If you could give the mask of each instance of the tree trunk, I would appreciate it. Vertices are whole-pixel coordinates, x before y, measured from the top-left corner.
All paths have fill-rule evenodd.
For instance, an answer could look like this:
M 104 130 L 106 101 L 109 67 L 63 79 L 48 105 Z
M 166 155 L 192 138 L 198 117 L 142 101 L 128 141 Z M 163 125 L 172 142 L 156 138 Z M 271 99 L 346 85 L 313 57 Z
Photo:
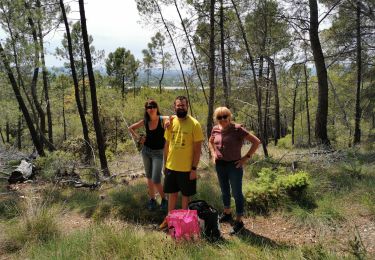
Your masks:
M 207 106 L 209 104 L 208 100 L 204 87 L 202 78 L 199 70 L 194 52 L 192 46 L 189 36 L 187 32 L 186 27 L 179 10 L 176 0 L 174 0 L 174 3 L 178 13 L 181 23 L 183 27 L 184 32 L 187 39 L 190 51 L 194 62 L 194 66 L 196 70 L 198 78 L 200 82 L 201 86 L 206 102 Z
M 43 145 L 41 143 L 39 139 L 38 134 L 34 126 L 31 118 L 26 106 L 24 102 L 16 81 L 5 54 L 2 46 L 0 42 L 0 56 L 2 60 L 6 73 L 7 71 L 8 77 L 14 92 L 20 108 L 26 121 L 33 143 L 37 151 L 40 156 L 44 156 L 45 154 L 43 149 Z
M 222 77 L 223 84 L 224 98 L 225 106 L 229 108 L 230 108 L 227 79 L 226 72 L 226 67 L 225 62 L 226 58 L 225 51 L 224 29 L 224 13 L 223 0 L 220 0 L 220 37 L 221 57 Z
M 275 146 L 277 145 L 278 141 L 280 138 L 281 127 L 280 118 L 280 106 L 278 90 L 277 79 L 275 66 L 275 62 L 273 59 L 269 58 L 272 74 L 272 81 L 274 93 L 275 103 L 275 132 L 274 130 L 275 137 L 274 135 Z
M 89 137 L 89 133 L 87 123 L 85 117 L 85 116 L 81 103 L 80 98 L 78 81 L 75 66 L 73 54 L 72 43 L 69 26 L 64 5 L 63 0 L 60 0 L 60 6 L 66 30 L 67 39 L 68 45 L 68 49 L 70 62 L 71 70 L 74 86 L 76 103 L 80 118 L 82 126 L 83 134 L 85 142 L 86 161 L 88 161 L 92 158 L 91 149 L 91 145 Z
M 96 92 L 96 85 L 93 70 L 89 43 L 87 30 L 85 13 L 84 4 L 84 0 L 79 0 L 79 5 L 81 25 L 83 41 L 85 52 L 87 71 L 89 79 L 90 91 L 91 95 L 92 107 L 93 118 L 95 131 L 96 135 L 100 161 L 102 170 L 104 176 L 109 176 L 110 174 L 105 153 L 105 144 L 101 128 L 98 108 Z
M 9 143 L 10 143 L 10 130 L 9 121 L 7 121 L 6 124 L 6 142 Z
M 209 90 L 210 88 L 209 95 L 208 115 L 207 120 L 207 131 L 206 133 L 208 138 L 211 134 L 211 133 L 213 126 L 213 113 L 215 98 L 215 16 L 215 0 L 210 0 L 210 24 L 209 47 Z
M 87 99 L 85 83 L 85 71 L 84 56 L 83 51 L 81 46 L 81 69 L 82 85 L 83 107 L 84 114 L 87 114 Z
M 62 100 L 62 108 L 63 124 L 64 140 L 65 142 L 67 139 L 67 134 L 66 123 L 65 108 L 65 94 L 63 91 Z
M 298 85 L 299 85 L 298 79 L 297 78 L 296 83 L 293 93 L 293 99 L 292 116 L 292 145 L 296 144 L 295 143 L 295 125 L 296 109 L 296 101 Z
M 43 84 L 44 96 L 46 104 L 47 121 L 48 131 L 48 141 L 52 146 L 53 144 L 53 125 L 52 121 L 51 104 L 49 97 L 48 75 L 48 74 L 45 61 L 44 48 L 42 29 L 43 29 L 39 19 L 37 23 L 38 27 L 38 34 L 40 45 L 40 50 L 42 66 L 42 72 Z M 36 1 L 38 9 L 40 10 L 41 8 L 40 0 Z M 51 151 L 51 146 L 49 145 L 48 147 Z
M 360 100 L 361 102 L 361 89 L 362 67 L 362 58 L 361 51 L 362 53 L 361 40 L 361 9 L 360 4 L 361 3 L 357 2 L 356 15 L 356 31 L 357 47 L 356 45 L 357 53 L 357 82 L 356 95 L 355 116 L 355 124 L 354 137 L 353 144 L 359 144 L 361 141 L 361 127 L 360 129 L 361 113 L 362 115 Z
M 190 98 L 189 92 L 188 88 L 184 71 L 180 60 L 176 46 L 173 38 L 171 34 L 168 26 L 164 19 L 164 17 L 161 10 L 157 0 L 153 0 L 153 1 L 157 8 L 160 16 L 162 20 L 164 27 L 165 27 L 168 34 L 174 50 L 177 61 L 179 65 L 183 80 L 186 93 L 187 97 L 189 101 L 189 105 L 192 117 L 194 115 L 192 105 L 192 101 Z
M 39 71 L 39 44 L 37 36 L 37 34 L 35 26 L 33 19 L 29 16 L 27 19 L 32 31 L 32 35 L 34 46 L 34 70 L 31 83 L 31 92 L 34 104 L 38 113 L 40 122 L 39 129 L 40 127 L 40 134 L 39 132 L 40 137 L 39 139 L 42 146 L 44 145 L 44 141 L 45 139 L 43 138 L 46 132 L 45 125 L 45 114 L 38 100 L 37 89 L 37 83 Z M 26 8 L 30 11 L 30 7 L 25 3 Z
M 307 121 L 308 139 L 308 146 L 311 146 L 311 127 L 310 118 L 309 105 L 309 101 L 308 84 L 308 77 L 307 72 L 306 63 L 304 63 L 304 67 L 305 83 L 305 101 L 306 107 Z
M 17 135 L 17 140 L 18 150 L 21 150 L 22 148 L 22 137 L 21 139 L 22 135 L 22 118 L 20 115 L 18 119 Z
M 162 47 L 161 46 L 162 62 L 162 74 L 159 80 L 159 92 L 161 95 L 162 91 L 162 83 L 164 76 L 165 71 L 165 67 L 164 52 Z
M 321 143 L 326 145 L 330 145 L 330 142 L 328 138 L 327 131 L 328 104 L 328 89 L 327 72 L 325 64 L 325 61 L 320 42 L 318 28 L 319 30 L 318 11 L 318 7 L 317 0 L 309 0 L 310 14 L 310 24 L 309 31 L 311 46 L 313 54 L 315 65 L 317 71 L 318 83 L 318 101 L 315 124 L 315 136 Z
M 227 57 L 228 57 L 227 61 L 227 65 L 228 77 L 227 75 L 228 81 L 228 95 L 230 98 L 231 94 L 232 83 L 231 78 L 231 45 L 230 41 L 228 41 L 227 46 Z
M 253 82 L 255 91 L 254 91 L 258 108 L 258 121 L 259 133 L 261 133 L 257 136 L 260 138 L 262 142 L 262 146 L 265 157 L 268 157 L 268 152 L 267 147 L 263 140 L 263 129 L 262 118 L 261 101 L 261 97 L 260 92 L 258 86 L 255 69 L 254 64 L 253 57 L 251 54 L 250 47 L 248 43 L 246 33 L 234 0 L 231 0 L 233 8 L 235 9 L 235 11 L 243 39 L 245 44 L 246 49 L 250 63 L 251 69 L 253 76 Z
M 5 144 L 5 140 L 2 132 L 2 128 L 0 126 L 0 134 L 3 144 Z

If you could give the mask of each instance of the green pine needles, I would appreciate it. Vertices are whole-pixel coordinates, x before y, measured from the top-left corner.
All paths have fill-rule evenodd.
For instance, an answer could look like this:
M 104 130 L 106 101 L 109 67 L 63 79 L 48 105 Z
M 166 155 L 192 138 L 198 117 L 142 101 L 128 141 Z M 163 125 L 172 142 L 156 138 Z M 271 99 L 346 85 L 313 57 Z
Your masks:
M 294 199 L 301 196 L 309 184 L 309 177 L 308 173 L 304 171 L 300 171 L 293 173 L 289 173 L 284 169 L 278 169 L 274 170 L 270 168 L 262 168 L 256 179 L 244 187 L 244 192 L 246 201 L 250 209 L 260 212 L 268 212 L 270 208 L 277 206 L 281 201 L 287 197 Z

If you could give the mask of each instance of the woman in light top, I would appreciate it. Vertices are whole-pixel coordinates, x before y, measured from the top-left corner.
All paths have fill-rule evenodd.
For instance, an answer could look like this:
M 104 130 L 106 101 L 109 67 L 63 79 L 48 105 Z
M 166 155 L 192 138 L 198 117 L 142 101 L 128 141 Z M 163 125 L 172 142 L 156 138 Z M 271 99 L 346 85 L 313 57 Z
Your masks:
M 144 144 L 141 152 L 147 180 L 148 191 L 149 199 L 146 207 L 151 211 L 155 210 L 157 208 L 157 204 L 155 196 L 156 189 L 162 198 L 160 208 L 166 212 L 168 206 L 168 202 L 163 191 L 163 187 L 161 183 L 163 160 L 163 150 L 165 142 L 164 135 L 165 127 L 169 125 L 169 117 L 161 115 L 157 102 L 152 99 L 150 99 L 145 102 L 144 118 L 136 123 L 135 123 L 128 128 L 133 137 L 141 144 Z M 135 131 L 144 126 L 146 131 L 146 136 L 140 135 Z
M 220 218 L 220 222 L 226 222 L 233 223 L 233 229 L 230 234 L 237 234 L 244 226 L 242 219 L 244 212 L 244 197 L 242 191 L 243 165 L 250 159 L 257 149 L 260 143 L 260 140 L 240 125 L 232 122 L 232 112 L 226 107 L 217 107 L 214 113 L 214 120 L 216 124 L 213 128 L 211 134 L 209 141 L 209 145 L 215 166 L 222 194 L 222 199 L 224 206 L 224 211 Z M 231 212 L 231 189 L 235 201 L 236 211 L 236 218 L 234 223 Z M 243 156 L 241 154 L 241 149 L 245 140 L 248 140 L 252 145 L 248 152 Z

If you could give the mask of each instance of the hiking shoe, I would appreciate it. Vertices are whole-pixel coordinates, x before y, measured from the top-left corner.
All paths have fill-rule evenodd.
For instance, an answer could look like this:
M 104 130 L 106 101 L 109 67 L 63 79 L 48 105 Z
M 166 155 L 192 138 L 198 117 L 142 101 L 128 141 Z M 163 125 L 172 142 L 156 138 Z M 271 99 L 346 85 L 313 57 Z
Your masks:
M 150 199 L 147 204 L 147 207 L 149 211 L 154 211 L 156 209 L 157 205 L 157 203 L 155 199 Z
M 244 223 L 241 221 L 235 221 L 233 225 L 232 230 L 230 233 L 230 235 L 233 235 L 239 233 L 244 227 Z
M 168 207 L 168 200 L 163 198 L 161 201 L 160 209 L 163 211 L 167 211 Z
M 228 214 L 224 213 L 220 216 L 219 221 L 221 223 L 229 223 L 233 221 L 232 214 L 230 213 Z
M 166 218 L 164 218 L 163 222 L 159 225 L 159 229 L 162 230 L 166 229 L 168 227 L 168 223 Z

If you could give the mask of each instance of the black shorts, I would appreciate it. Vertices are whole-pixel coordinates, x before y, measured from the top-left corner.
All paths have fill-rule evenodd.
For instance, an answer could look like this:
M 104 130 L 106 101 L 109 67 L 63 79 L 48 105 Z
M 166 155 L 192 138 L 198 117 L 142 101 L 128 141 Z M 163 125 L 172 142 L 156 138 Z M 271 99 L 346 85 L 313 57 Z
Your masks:
M 190 172 L 183 172 L 166 169 L 164 181 L 164 186 L 163 191 L 166 193 L 175 193 L 181 191 L 182 195 L 185 196 L 191 196 L 195 194 L 196 194 L 196 179 L 192 180 L 190 180 Z

